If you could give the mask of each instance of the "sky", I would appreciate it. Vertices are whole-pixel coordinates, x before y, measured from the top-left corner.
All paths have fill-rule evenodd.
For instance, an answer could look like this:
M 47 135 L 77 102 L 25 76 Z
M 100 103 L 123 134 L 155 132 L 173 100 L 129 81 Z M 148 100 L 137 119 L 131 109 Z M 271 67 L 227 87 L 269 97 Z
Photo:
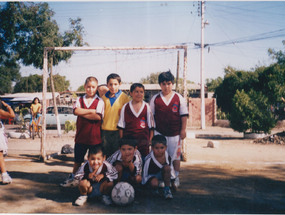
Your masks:
M 145 46 L 168 46 L 185 44 L 188 48 L 187 71 L 187 79 L 196 83 L 200 83 L 200 48 L 194 44 L 201 44 L 201 28 L 200 3 L 196 1 L 108 1 L 101 2 L 95 1 L 61 1 L 49 1 L 49 6 L 55 13 L 53 18 L 58 23 L 61 33 L 69 29 L 69 18 L 74 18 L 80 17 L 86 33 L 84 40 L 92 47 L 122 47 Z M 224 77 L 224 68 L 230 66 L 240 70 L 252 71 L 257 66 L 267 66 L 273 62 L 268 53 L 269 48 L 285 51 L 282 42 L 285 38 L 285 1 L 206 1 L 204 18 L 207 23 L 204 30 L 204 43 L 209 45 L 204 49 L 204 79 L 214 79 L 218 77 Z M 53 72 L 65 76 L 71 85 L 71 90 L 75 90 L 84 83 L 87 76 L 95 76 L 101 85 L 106 82 L 106 77 L 111 73 L 118 73 L 124 83 L 138 82 L 152 73 L 171 70 L 175 76 L 177 68 L 177 50 L 163 50 L 125 51 L 120 50 L 116 51 L 77 51 L 67 63 L 63 62 L 54 68 Z M 22 76 L 43 72 L 32 67 L 21 67 Z M 182 77 L 183 69 L 183 54 L 180 50 L 180 77 Z

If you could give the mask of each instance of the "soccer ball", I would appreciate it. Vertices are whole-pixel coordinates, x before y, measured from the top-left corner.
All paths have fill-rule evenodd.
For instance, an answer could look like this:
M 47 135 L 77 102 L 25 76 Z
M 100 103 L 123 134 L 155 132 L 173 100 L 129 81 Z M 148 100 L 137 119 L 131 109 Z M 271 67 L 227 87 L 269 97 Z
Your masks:
M 112 190 L 111 195 L 111 197 L 114 203 L 121 206 L 130 204 L 134 201 L 135 193 L 134 188 L 129 183 L 125 182 L 120 182 L 116 184 Z

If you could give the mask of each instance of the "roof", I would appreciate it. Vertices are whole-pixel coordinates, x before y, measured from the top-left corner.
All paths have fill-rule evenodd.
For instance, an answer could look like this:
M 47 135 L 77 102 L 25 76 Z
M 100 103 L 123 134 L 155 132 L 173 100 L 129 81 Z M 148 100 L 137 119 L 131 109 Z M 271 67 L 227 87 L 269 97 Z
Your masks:
M 10 98 L 14 101 L 32 100 L 36 97 L 38 97 L 41 101 L 42 99 L 42 92 L 38 92 L 36 93 L 22 93 L 6 94 L 1 96 L 1 98 Z M 46 99 L 52 99 L 52 94 L 51 92 L 47 92 L 46 95 Z M 55 97 L 58 97 L 60 94 L 57 92 L 55 92 Z

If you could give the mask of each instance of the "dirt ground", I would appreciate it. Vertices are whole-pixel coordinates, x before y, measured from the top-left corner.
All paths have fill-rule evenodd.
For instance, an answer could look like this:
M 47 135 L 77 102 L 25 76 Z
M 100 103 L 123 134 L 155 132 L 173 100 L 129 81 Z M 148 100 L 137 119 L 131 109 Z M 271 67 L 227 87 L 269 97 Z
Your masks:
M 161 214 L 186 213 L 204 214 L 213 213 L 217 214 L 226 213 L 276 213 L 285 213 L 285 145 L 271 144 L 255 144 L 252 140 L 244 139 L 238 135 L 226 135 L 223 128 L 216 128 L 216 134 L 220 131 L 222 135 L 207 135 L 202 138 L 187 139 L 187 161 L 181 163 L 181 171 L 180 178 L 181 186 L 174 195 L 174 199 L 165 201 L 162 197 L 155 197 L 150 195 L 144 190 L 137 192 L 135 201 L 132 205 L 124 207 L 114 206 L 108 207 L 99 202 L 88 202 L 85 206 L 79 207 L 72 205 L 79 194 L 77 188 L 61 188 L 59 185 L 71 171 L 73 155 L 61 155 L 53 158 L 44 163 L 38 160 L 39 139 L 32 140 L 28 139 L 9 139 L 9 155 L 6 159 L 6 166 L 13 179 L 13 183 L 9 185 L 0 185 L 0 213 L 118 213 L 157 213 Z M 47 140 L 58 146 L 68 143 L 73 145 L 73 135 L 66 135 L 60 138 L 51 137 Z M 219 141 L 219 146 L 215 148 L 206 147 L 209 140 Z

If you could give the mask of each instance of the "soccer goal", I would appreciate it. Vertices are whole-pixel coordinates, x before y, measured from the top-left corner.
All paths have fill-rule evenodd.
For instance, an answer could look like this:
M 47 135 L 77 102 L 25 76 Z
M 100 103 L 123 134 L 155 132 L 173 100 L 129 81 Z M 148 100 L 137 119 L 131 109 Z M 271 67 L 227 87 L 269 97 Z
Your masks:
M 180 68 L 179 63 L 179 59 L 180 51 L 184 52 L 183 67 L 183 96 L 187 101 L 187 84 L 186 80 L 187 70 L 187 45 L 174 45 L 172 46 L 160 46 L 138 47 L 45 47 L 43 57 L 43 89 L 42 112 L 42 135 L 41 139 L 40 156 L 44 162 L 54 153 L 51 149 L 47 150 L 48 146 L 47 141 L 46 120 L 47 96 L 47 82 L 49 74 L 48 65 L 53 65 L 49 61 L 48 63 L 49 55 L 57 51 L 70 51 L 74 52 L 99 51 L 130 51 L 128 52 L 137 51 L 135 52 L 149 50 L 153 51 L 157 50 L 177 50 L 177 72 L 176 77 L 178 80 L 179 68 Z M 186 153 L 187 151 L 185 141 L 183 141 L 182 148 L 182 160 L 186 161 Z M 56 111 L 57 127 L 60 135 L 60 130 L 59 117 Z M 57 110 L 56 102 L 54 102 L 55 110 Z M 53 85 L 53 82 L 51 78 L 51 85 Z M 179 86 L 177 82 L 176 87 Z

